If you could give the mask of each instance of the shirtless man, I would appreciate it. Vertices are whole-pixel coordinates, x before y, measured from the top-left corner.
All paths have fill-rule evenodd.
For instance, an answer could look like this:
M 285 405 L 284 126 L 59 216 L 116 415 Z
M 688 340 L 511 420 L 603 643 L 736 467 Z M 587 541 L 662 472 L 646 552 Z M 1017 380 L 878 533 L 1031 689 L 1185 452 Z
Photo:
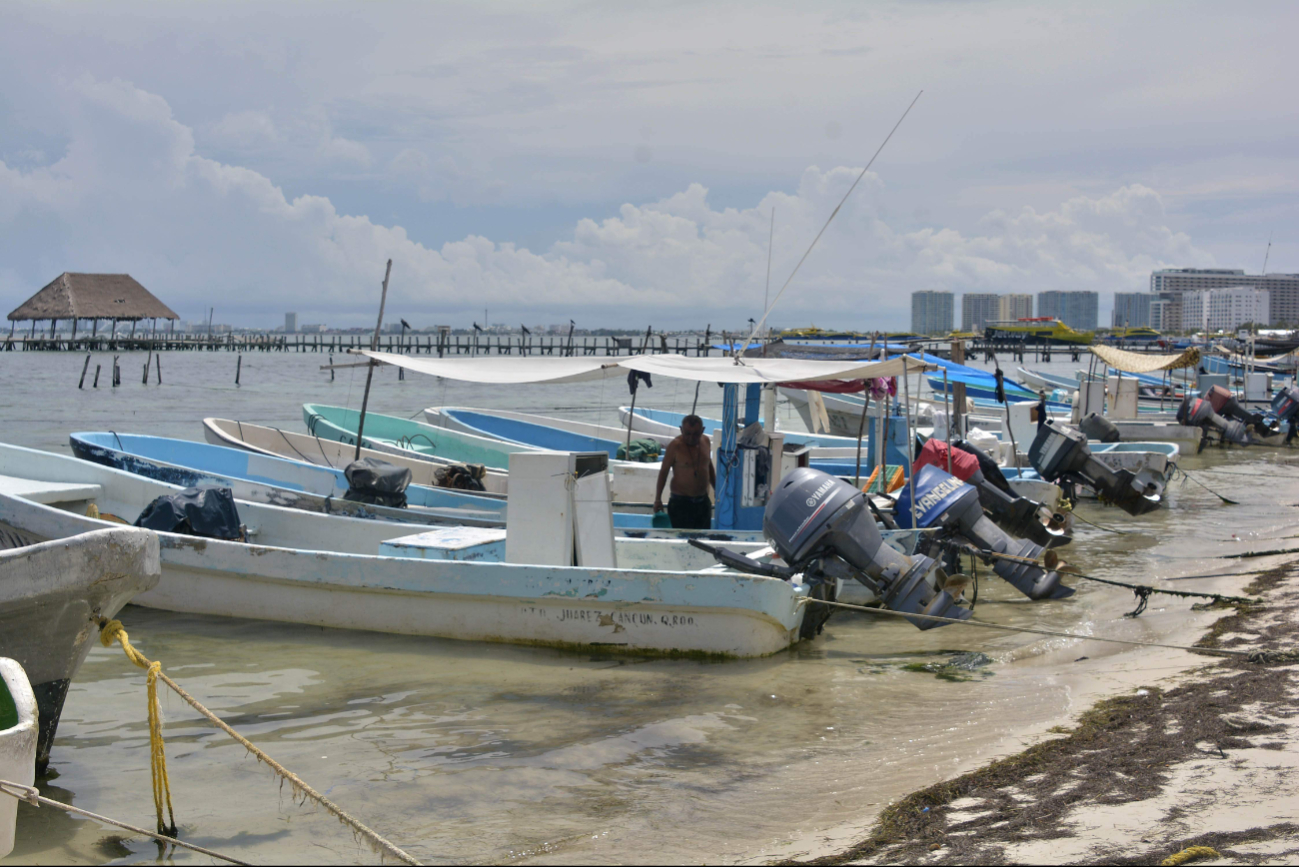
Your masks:
M 710 529 L 712 503 L 708 495 L 710 487 L 715 487 L 716 480 L 715 471 L 711 458 L 711 446 L 709 438 L 703 434 L 703 423 L 697 415 L 688 415 L 681 421 L 681 435 L 673 439 L 666 449 L 657 479 L 654 512 L 663 512 L 662 493 L 671 472 L 671 494 L 667 509 L 672 526 L 679 529 Z

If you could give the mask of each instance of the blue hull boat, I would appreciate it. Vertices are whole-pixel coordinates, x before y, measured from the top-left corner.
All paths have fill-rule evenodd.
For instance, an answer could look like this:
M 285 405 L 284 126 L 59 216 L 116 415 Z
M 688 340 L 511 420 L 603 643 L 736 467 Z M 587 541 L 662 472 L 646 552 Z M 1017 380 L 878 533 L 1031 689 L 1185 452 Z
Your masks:
M 311 511 L 416 523 L 454 523 L 475 526 L 502 526 L 506 517 L 506 503 L 502 499 L 413 484 L 406 489 L 409 508 L 394 508 L 344 500 L 349 485 L 342 470 L 204 443 L 158 437 L 108 432 L 80 432 L 69 435 L 73 452 L 79 458 L 178 486 L 218 485 L 231 488 L 238 499 Z M 614 524 L 621 529 L 649 529 L 652 525 L 652 515 L 614 513 Z

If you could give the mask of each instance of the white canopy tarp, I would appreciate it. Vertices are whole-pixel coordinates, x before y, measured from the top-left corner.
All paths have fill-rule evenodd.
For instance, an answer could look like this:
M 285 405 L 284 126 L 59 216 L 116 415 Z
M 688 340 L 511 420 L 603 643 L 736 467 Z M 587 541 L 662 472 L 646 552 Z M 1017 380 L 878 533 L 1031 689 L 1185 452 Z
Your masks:
M 549 356 L 442 358 L 420 357 L 369 350 L 353 350 L 376 361 L 427 375 L 465 382 L 500 385 L 578 382 L 625 376 L 630 369 L 665 377 L 695 381 L 743 384 L 760 384 L 822 380 L 845 380 L 888 377 L 939 369 L 936 365 L 908 355 L 879 363 L 844 360 L 833 361 L 747 357 L 737 364 L 733 358 L 688 357 L 677 355 L 641 355 L 626 357 L 557 357 Z

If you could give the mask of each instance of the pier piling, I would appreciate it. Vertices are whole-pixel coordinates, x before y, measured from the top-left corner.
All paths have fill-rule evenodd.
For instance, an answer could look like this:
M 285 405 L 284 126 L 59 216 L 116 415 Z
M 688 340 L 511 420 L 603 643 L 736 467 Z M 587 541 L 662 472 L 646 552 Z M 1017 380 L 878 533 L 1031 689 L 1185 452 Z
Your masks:
M 79 390 L 83 388 L 88 366 L 92 355 L 88 353 L 83 364 L 83 370 L 82 370 L 78 385 Z

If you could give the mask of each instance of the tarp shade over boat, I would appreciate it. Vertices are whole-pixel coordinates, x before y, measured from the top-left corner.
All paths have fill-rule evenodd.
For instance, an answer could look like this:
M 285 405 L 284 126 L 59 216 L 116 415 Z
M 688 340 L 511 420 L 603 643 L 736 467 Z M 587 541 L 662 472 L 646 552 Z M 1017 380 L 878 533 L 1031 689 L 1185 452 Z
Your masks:
M 568 383 L 626 376 L 628 370 L 693 381 L 744 384 L 776 384 L 794 381 L 845 380 L 890 377 L 936 369 L 934 365 L 913 357 L 892 359 L 884 362 L 834 361 L 745 357 L 739 365 L 731 358 L 706 358 L 671 355 L 640 355 L 623 358 L 525 357 L 501 358 L 423 358 L 370 350 L 353 350 L 379 362 L 446 379 L 484 384 Z
M 1192 347 L 1179 354 L 1154 354 L 1133 352 L 1105 346 L 1090 346 L 1090 351 L 1116 369 L 1122 371 L 1132 373 L 1149 373 L 1162 370 L 1170 370 L 1193 367 L 1199 363 L 1201 355 L 1199 349 Z

